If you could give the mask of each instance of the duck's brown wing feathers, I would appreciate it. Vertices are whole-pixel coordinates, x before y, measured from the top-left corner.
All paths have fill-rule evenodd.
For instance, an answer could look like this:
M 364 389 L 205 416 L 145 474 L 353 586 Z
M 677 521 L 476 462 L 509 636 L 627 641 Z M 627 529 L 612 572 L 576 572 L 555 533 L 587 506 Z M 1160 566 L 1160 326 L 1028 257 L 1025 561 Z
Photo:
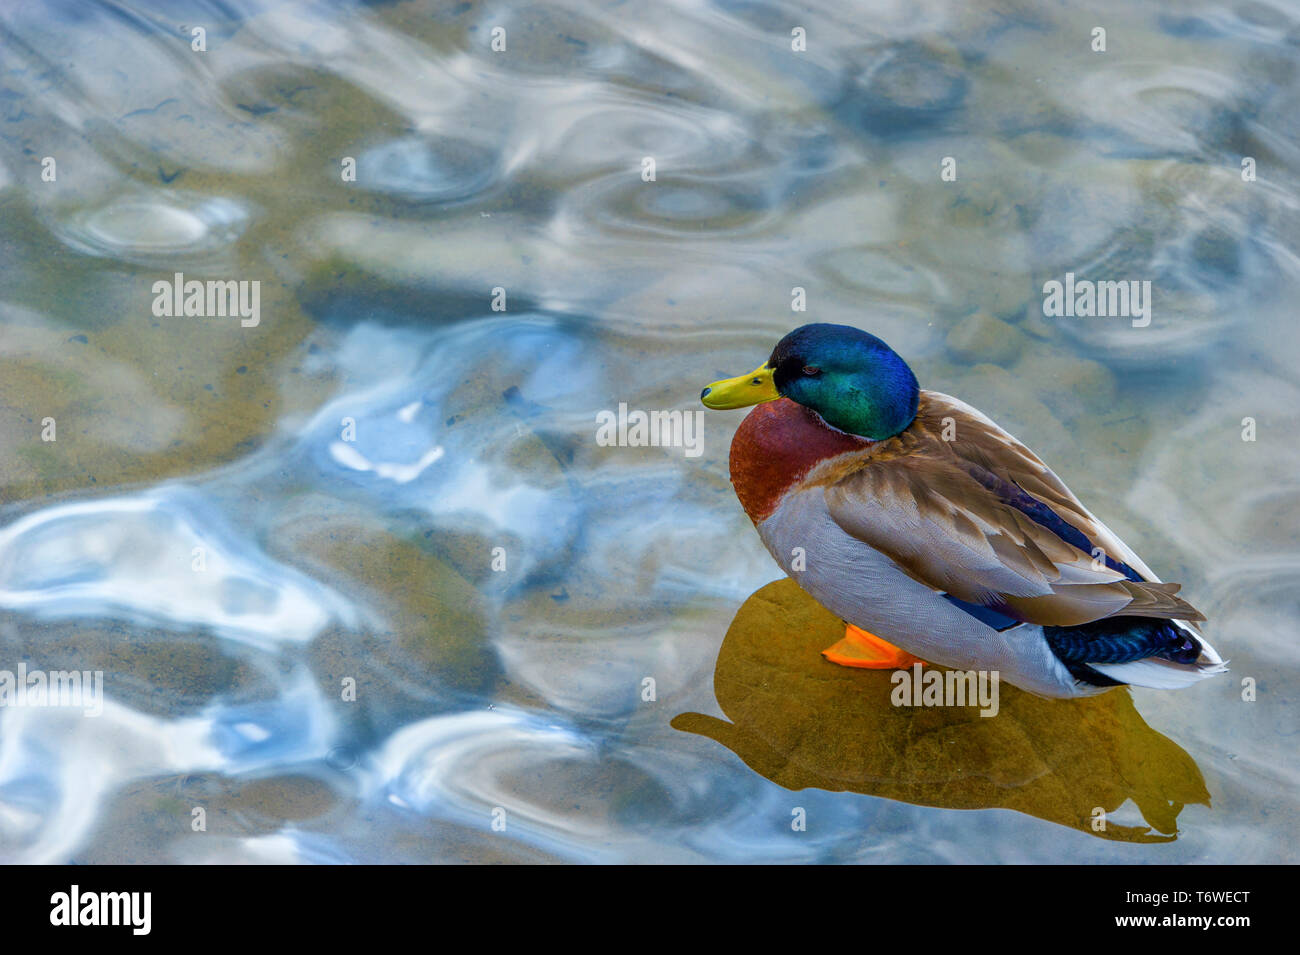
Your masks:
M 923 392 L 916 421 L 905 432 L 876 446 L 851 467 L 828 482 L 825 492 L 831 515 L 843 530 L 887 555 L 916 580 L 965 601 L 989 607 L 1020 621 L 1066 627 L 1121 615 L 1198 621 L 1205 618 L 1176 594 L 1180 585 L 1159 582 L 1139 558 L 1099 522 L 1035 454 L 976 410 L 955 399 L 933 392 Z

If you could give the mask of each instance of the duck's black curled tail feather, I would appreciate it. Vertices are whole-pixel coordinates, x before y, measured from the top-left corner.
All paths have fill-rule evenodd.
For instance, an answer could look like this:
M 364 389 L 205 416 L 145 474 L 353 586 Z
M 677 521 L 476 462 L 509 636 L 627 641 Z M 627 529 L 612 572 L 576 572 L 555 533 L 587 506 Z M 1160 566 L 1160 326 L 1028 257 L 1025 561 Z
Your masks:
M 1065 627 L 1043 626 L 1043 634 L 1053 652 L 1075 679 L 1097 686 L 1116 686 L 1127 682 L 1095 669 L 1093 665 L 1125 664 L 1146 660 L 1162 660 L 1195 670 L 1208 646 L 1188 629 L 1169 620 L 1138 617 L 1112 617 L 1081 625 Z M 1213 662 L 1221 664 L 1215 653 Z

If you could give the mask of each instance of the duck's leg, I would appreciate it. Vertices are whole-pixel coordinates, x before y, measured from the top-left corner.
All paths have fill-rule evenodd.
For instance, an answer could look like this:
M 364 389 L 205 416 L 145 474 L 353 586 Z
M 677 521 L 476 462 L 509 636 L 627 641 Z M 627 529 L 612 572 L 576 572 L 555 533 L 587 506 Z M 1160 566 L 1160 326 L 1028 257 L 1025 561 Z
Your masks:
M 884 669 L 906 668 L 924 661 L 876 636 L 851 624 L 847 624 L 844 638 L 832 646 L 821 652 L 830 662 L 849 667 Z

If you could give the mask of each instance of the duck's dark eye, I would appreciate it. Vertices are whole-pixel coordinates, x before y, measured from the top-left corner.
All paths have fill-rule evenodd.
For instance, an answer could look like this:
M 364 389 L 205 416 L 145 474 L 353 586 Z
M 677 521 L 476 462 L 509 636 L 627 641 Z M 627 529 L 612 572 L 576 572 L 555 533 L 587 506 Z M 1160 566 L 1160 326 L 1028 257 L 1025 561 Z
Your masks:
M 820 375 L 821 370 L 818 366 L 806 365 L 802 367 L 802 372 L 805 376 L 814 377 Z

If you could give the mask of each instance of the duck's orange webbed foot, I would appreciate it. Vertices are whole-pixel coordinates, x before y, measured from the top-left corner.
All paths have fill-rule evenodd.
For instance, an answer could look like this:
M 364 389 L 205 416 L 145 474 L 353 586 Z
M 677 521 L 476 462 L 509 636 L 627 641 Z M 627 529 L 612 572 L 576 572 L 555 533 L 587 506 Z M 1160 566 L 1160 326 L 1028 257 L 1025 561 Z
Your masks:
M 858 627 L 848 624 L 844 638 L 832 646 L 822 651 L 822 655 L 831 662 L 842 666 L 877 669 L 907 668 L 916 663 L 925 663 L 917 657 Z

